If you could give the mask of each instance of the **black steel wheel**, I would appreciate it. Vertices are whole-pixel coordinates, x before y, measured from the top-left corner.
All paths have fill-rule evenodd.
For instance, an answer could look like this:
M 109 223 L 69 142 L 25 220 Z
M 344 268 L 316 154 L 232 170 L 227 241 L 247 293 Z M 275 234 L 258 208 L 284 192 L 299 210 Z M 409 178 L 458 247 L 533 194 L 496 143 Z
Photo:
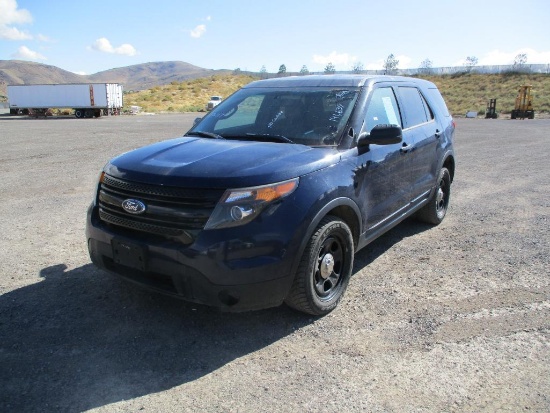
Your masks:
M 334 309 L 342 298 L 350 279 L 353 264 L 354 244 L 351 231 L 345 222 L 336 217 L 327 216 L 319 223 L 306 248 L 300 262 L 294 282 L 284 303 L 295 309 L 313 315 L 325 315 Z
M 428 202 L 417 214 L 417 218 L 425 222 L 436 225 L 440 224 L 442 222 L 446 215 L 450 199 L 451 189 L 451 179 L 450 174 L 447 168 L 441 168 L 439 174 L 436 188 L 432 196 Z

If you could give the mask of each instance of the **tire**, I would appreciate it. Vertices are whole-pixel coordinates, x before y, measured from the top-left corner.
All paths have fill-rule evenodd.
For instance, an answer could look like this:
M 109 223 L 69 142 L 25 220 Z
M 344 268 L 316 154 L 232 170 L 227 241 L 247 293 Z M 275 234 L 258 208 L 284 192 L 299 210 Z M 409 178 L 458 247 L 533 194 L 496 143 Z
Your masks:
M 299 264 L 295 279 L 285 302 L 290 308 L 312 315 L 326 315 L 336 307 L 342 298 L 349 282 L 353 266 L 354 250 L 354 244 L 351 231 L 346 223 L 334 216 L 327 216 L 321 221 L 310 239 Z
M 75 112 L 75 117 L 78 118 L 83 118 L 84 116 L 84 111 L 80 109 L 76 109 Z
M 451 181 L 450 174 L 447 168 L 443 167 L 439 172 L 436 189 L 428 202 L 423 208 L 418 211 L 417 218 L 422 221 L 431 224 L 437 225 L 442 222 L 446 215 L 450 199 L 451 190 Z

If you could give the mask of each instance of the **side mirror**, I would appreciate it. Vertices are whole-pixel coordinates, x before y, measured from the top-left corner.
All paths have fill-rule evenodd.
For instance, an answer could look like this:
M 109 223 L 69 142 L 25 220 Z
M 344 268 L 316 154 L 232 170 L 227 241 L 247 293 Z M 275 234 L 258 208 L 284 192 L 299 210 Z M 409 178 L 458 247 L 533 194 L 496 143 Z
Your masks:
M 195 126 L 199 123 L 201 122 L 202 118 L 198 117 L 194 119 L 193 126 Z
M 402 142 L 402 129 L 400 126 L 392 124 L 379 124 L 374 127 L 370 132 L 364 132 L 359 135 L 357 146 L 362 147 L 368 146 L 369 144 L 386 145 L 398 143 Z

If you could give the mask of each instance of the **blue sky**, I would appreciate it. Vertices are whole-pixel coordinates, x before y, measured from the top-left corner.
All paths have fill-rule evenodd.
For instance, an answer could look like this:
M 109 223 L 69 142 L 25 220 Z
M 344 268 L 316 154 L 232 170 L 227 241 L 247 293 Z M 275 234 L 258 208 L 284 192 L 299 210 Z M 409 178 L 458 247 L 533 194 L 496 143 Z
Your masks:
M 404 0 L 382 1 L 358 0 L 278 0 L 274 1 L 250 0 L 188 0 L 126 1 L 0 0 L 0 60 L 21 59 L 53 65 L 72 72 L 90 74 L 113 68 L 148 62 L 178 60 L 209 69 L 236 69 L 259 71 L 263 65 L 270 72 L 276 72 L 281 64 L 285 64 L 288 71 L 299 71 L 304 64 L 311 71 L 322 71 L 328 62 L 332 62 L 337 70 L 349 70 L 359 61 L 365 69 L 378 69 L 391 52 L 399 61 L 398 68 L 417 68 L 428 58 L 434 67 L 462 65 L 468 55 L 477 57 L 479 65 L 512 64 L 515 56 L 521 53 L 527 54 L 527 63 L 550 64 L 550 0 L 502 0 L 498 1 Z

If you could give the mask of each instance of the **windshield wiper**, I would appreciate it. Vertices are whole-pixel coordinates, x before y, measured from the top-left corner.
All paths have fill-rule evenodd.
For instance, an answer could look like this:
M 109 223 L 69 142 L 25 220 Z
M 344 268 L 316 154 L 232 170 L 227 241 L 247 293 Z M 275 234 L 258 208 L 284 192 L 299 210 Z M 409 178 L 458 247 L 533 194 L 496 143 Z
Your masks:
M 198 131 L 192 131 L 187 133 L 183 136 L 197 136 L 209 138 L 218 139 L 225 139 L 224 137 L 218 134 L 210 132 Z
M 282 135 L 270 134 L 262 134 L 248 133 L 247 132 L 246 137 L 256 140 L 261 140 L 269 142 L 278 142 L 289 143 L 293 144 L 296 142 L 294 142 L 290 139 Z

